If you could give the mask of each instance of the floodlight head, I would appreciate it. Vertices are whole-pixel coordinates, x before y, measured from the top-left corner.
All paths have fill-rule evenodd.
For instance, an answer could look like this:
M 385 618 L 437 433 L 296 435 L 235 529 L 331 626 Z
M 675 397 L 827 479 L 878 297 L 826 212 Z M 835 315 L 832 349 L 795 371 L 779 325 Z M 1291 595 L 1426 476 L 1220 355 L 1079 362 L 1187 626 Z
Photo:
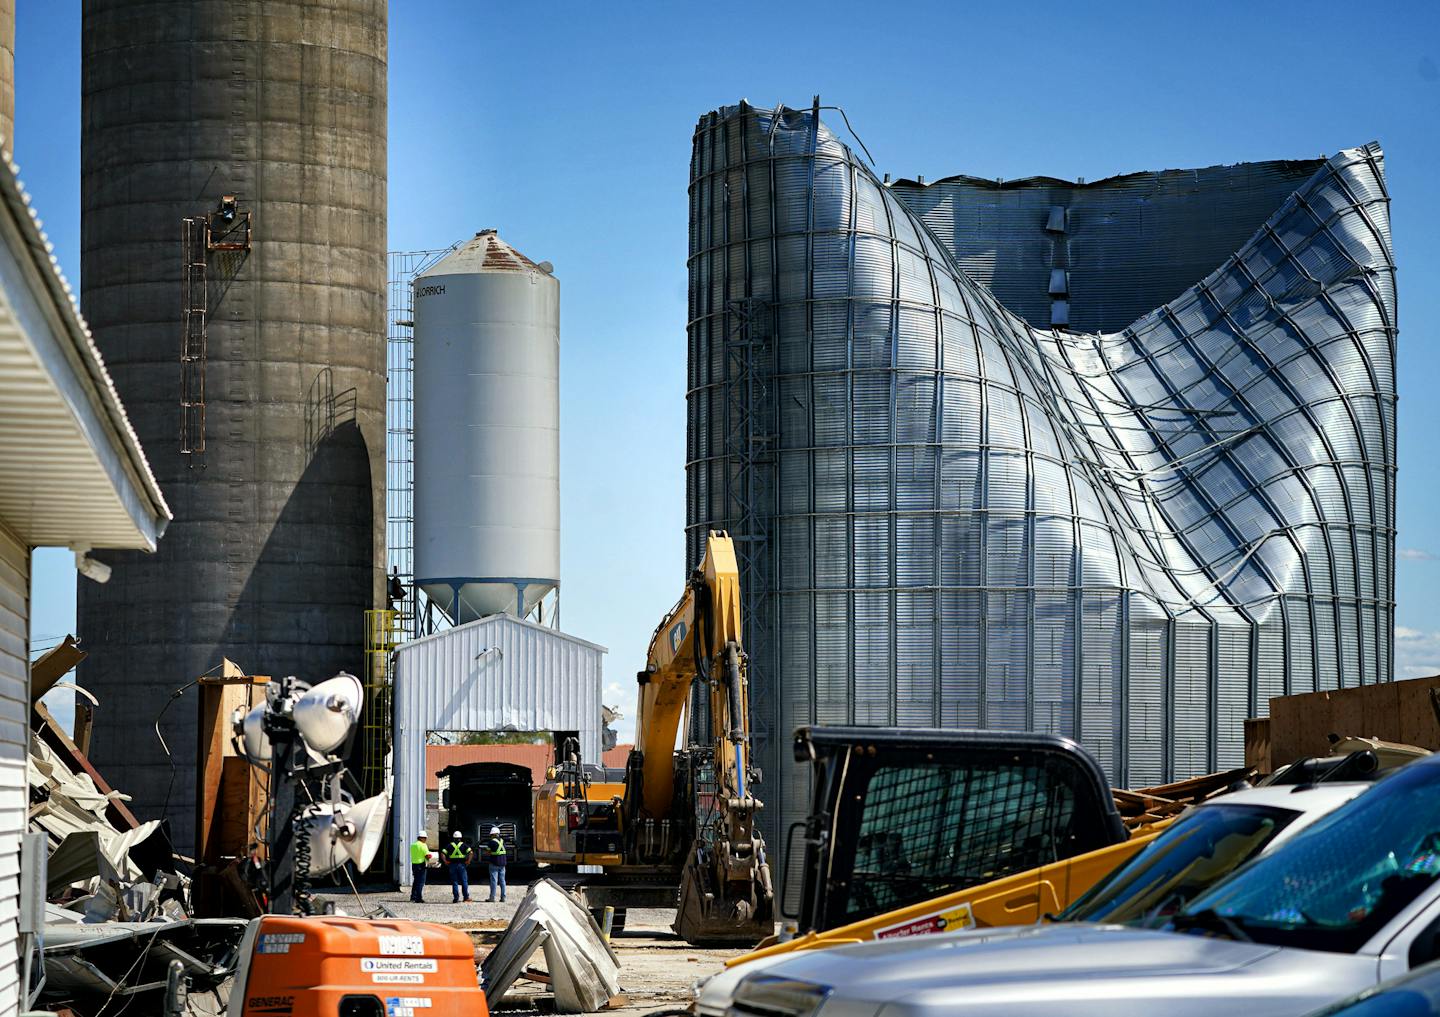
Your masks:
M 388 813 L 388 796 L 383 792 L 377 796 L 354 803 L 344 802 L 337 805 L 322 802 L 304 809 L 305 829 L 303 835 L 308 843 L 310 860 L 308 876 L 321 876 L 334 871 L 352 860 L 360 870 L 366 869 L 374 860 L 384 836 L 385 821 Z
M 332 807 L 328 802 L 307 806 L 302 813 L 304 824 L 300 837 L 306 842 L 308 861 L 307 877 L 316 877 L 328 874 L 342 866 L 348 857 L 343 848 L 337 831 L 338 823 Z
M 269 738 L 264 729 L 264 718 L 267 708 L 264 703 L 244 713 L 242 708 L 237 708 L 232 716 L 232 720 L 236 733 L 241 739 L 241 748 L 246 759 L 252 763 L 268 763 L 271 758 L 271 746 Z
M 356 803 L 343 809 L 342 815 L 345 822 L 340 834 L 340 839 L 347 853 L 359 870 L 364 871 L 372 864 L 383 841 L 388 810 L 388 794 L 383 793 Z
M 363 687 L 355 676 L 343 671 L 334 677 L 314 686 L 296 699 L 291 713 L 298 731 L 308 746 L 318 752 L 327 754 L 336 750 L 345 742 L 359 717 L 363 695 Z

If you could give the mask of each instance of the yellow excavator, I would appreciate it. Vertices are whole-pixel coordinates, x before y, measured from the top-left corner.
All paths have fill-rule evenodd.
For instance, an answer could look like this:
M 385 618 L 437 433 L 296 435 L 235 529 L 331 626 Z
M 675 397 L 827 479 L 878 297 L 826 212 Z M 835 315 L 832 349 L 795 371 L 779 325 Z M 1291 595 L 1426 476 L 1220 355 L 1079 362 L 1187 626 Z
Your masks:
M 761 802 L 752 794 L 756 778 L 749 760 L 750 720 L 738 568 L 733 541 L 725 532 L 711 531 L 701 565 L 691 574 L 681 599 L 655 630 L 639 680 L 636 741 L 621 782 L 597 780 L 594 769 L 583 766 L 575 746 L 563 747 L 549 780 L 535 792 L 535 848 L 537 861 L 559 867 L 599 866 L 600 874 L 586 876 L 575 891 L 594 912 L 612 906 L 620 923 L 629 907 L 678 907 L 674 930 L 689 943 L 756 943 L 774 931 L 774 893 L 763 840 L 755 825 Z M 697 682 L 708 691 L 709 740 L 682 748 L 675 747 L 681 724 Z

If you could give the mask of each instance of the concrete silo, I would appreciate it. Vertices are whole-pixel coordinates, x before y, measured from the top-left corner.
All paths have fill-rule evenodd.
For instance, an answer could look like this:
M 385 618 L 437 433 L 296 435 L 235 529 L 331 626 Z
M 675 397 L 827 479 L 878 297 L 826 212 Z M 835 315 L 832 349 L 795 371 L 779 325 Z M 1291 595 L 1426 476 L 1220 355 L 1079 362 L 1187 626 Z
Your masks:
M 415 576 L 430 600 L 458 624 L 500 612 L 527 616 L 559 583 L 559 284 L 547 263 L 536 264 L 501 240 L 494 230 L 486 230 L 415 279 Z
M 156 555 L 102 555 L 115 569 L 107 586 L 80 580 L 78 628 L 89 655 L 80 678 L 101 700 L 91 755 L 113 784 L 134 796 L 138 816 L 169 815 L 182 851 L 192 842 L 195 709 L 188 700 L 165 712 L 163 728 L 174 766 L 151 729 L 174 691 L 229 657 L 252 673 L 315 679 L 363 666 L 364 613 L 382 594 L 384 509 L 387 0 L 209 0 L 85 0 L 83 11 L 82 180 L 82 305 L 176 517 Z

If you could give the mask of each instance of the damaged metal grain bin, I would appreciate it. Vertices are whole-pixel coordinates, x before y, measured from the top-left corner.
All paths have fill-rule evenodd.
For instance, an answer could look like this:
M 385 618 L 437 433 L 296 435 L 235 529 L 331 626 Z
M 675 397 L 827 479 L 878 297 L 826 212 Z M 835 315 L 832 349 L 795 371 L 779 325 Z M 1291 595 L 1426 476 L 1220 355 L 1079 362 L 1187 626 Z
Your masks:
M 157 716 L 174 691 L 230 657 L 256 673 L 324 680 L 342 669 L 362 674 L 363 612 L 381 602 L 384 554 L 386 133 L 387 6 L 385 0 L 284 0 L 190 4 L 158 0 L 86 0 L 82 28 L 82 306 L 176 517 L 156 555 L 100 554 L 115 569 L 109 583 L 80 582 L 78 632 L 91 655 L 79 677 L 102 701 L 92 746 L 95 763 L 132 794 L 137 815 L 170 818 L 180 851 L 193 844 L 194 708 L 168 710 L 163 728 L 175 766 L 152 733 Z
M 1280 197 L 1267 175 L 1268 211 L 1246 198 L 1254 219 L 1232 254 L 1209 248 L 1215 264 L 1147 313 L 1104 334 L 1073 333 L 1023 318 L 962 268 L 993 224 L 979 217 L 954 234 L 954 250 L 820 122 L 818 108 L 725 107 L 700 119 L 691 164 L 687 506 L 688 562 L 699 561 L 708 530 L 728 529 L 740 550 L 757 749 L 771 837 L 805 813 L 805 775 L 782 756 L 789 731 L 808 722 L 1050 731 L 1079 739 L 1121 787 L 1156 783 L 1240 763 L 1243 723 L 1276 694 L 1389 680 L 1392 652 L 1395 434 L 1395 298 L 1382 153 L 1375 144 L 1336 153 Z M 1236 196 L 1220 186 L 1194 200 L 1228 216 Z M 1052 210 L 1032 203 L 1030 230 L 1043 234 Z M 1117 313 L 1075 297 L 1077 319 Z M 1198 212 L 1170 219 L 1182 246 Z M 1169 267 L 1137 263 L 1134 273 L 1170 273 Z M 1048 270 L 1033 283 L 1049 300 Z

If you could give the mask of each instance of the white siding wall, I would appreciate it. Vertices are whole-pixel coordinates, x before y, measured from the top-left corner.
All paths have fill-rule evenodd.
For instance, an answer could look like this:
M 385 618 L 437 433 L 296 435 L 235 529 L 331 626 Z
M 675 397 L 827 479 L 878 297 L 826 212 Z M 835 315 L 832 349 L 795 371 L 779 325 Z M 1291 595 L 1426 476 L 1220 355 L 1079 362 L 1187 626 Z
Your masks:
M 408 846 L 425 818 L 424 744 L 428 731 L 580 731 L 582 759 L 598 763 L 601 758 L 601 706 L 604 648 L 569 635 L 503 614 L 456 627 L 404 645 L 397 650 L 394 698 L 394 764 L 392 806 L 396 874 L 404 886 L 409 884 Z
M 0 1017 L 9 1017 L 20 1010 L 18 930 L 20 840 L 26 824 L 27 781 L 27 759 L 29 588 L 29 549 L 0 527 Z

